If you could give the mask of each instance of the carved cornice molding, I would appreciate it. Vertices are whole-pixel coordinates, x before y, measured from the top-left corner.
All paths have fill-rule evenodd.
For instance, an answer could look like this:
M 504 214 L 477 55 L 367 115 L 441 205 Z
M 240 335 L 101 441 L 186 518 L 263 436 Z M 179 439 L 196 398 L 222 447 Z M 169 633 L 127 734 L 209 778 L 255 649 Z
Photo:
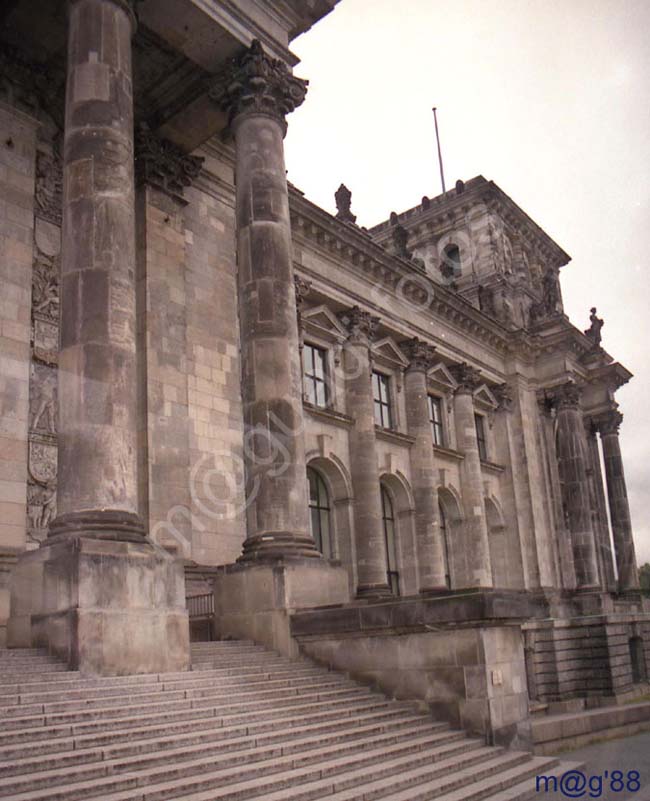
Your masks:
M 450 366 L 450 371 L 458 385 L 455 390 L 455 394 L 473 394 L 482 383 L 480 371 L 465 362 Z
M 374 338 L 380 321 L 379 317 L 374 316 L 356 305 L 347 310 L 338 314 L 338 318 L 348 331 L 348 341 L 368 345 Z
M 208 93 L 210 98 L 224 111 L 228 113 L 231 126 L 238 116 L 245 114 L 261 114 L 273 117 L 286 127 L 285 116 L 304 102 L 309 81 L 293 76 L 284 61 L 270 57 L 265 52 L 259 40 L 255 39 L 248 50 L 239 58 L 232 59 L 229 65 L 223 73 L 216 77 Z
M 436 355 L 434 347 L 416 337 L 400 342 L 400 348 L 410 363 L 406 370 L 418 370 L 426 372 L 436 364 Z
M 185 188 L 189 187 L 199 174 L 204 160 L 203 158 L 186 154 L 172 142 L 157 136 L 143 124 L 135 133 L 135 163 L 136 179 L 138 183 L 155 187 L 183 205 L 187 203 L 183 196 Z

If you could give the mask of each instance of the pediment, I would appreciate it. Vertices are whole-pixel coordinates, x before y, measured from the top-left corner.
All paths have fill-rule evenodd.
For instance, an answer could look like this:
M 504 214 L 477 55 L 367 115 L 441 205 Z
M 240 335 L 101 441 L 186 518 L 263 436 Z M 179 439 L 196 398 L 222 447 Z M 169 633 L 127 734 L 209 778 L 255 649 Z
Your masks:
M 321 305 L 301 311 L 301 319 L 303 324 L 314 332 L 332 339 L 339 340 L 345 339 L 347 335 L 346 331 L 332 311 L 326 305 Z
M 441 362 L 440 362 L 428 371 L 428 379 L 448 391 L 452 391 L 457 387 L 457 383 L 446 366 Z
M 402 351 L 392 337 L 386 337 L 373 343 L 372 350 L 374 360 L 382 361 L 393 367 L 406 368 L 409 363 Z
M 473 396 L 475 401 L 495 410 L 498 406 L 498 402 L 494 395 L 487 386 L 486 384 L 482 384 L 474 393 Z

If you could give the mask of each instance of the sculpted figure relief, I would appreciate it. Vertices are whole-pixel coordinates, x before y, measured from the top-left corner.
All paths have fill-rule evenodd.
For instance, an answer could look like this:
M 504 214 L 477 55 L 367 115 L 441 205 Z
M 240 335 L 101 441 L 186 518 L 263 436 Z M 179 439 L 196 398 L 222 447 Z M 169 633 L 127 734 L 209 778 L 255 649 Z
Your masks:
M 34 263 L 32 283 L 32 311 L 42 314 L 52 320 L 58 320 L 60 303 L 59 294 L 59 258 L 49 258 L 39 253 Z
M 30 427 L 31 431 L 43 430 L 51 434 L 56 434 L 56 401 L 57 379 L 56 372 L 43 366 L 40 370 L 36 364 L 32 364 L 32 379 L 30 383 L 30 400 L 31 422 Z

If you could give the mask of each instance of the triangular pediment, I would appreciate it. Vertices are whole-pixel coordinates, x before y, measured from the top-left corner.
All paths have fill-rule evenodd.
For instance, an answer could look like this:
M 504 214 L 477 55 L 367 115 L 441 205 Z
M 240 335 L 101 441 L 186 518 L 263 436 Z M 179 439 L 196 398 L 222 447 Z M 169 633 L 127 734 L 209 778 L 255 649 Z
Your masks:
M 326 305 L 320 305 L 301 312 L 301 319 L 303 324 L 312 329 L 315 333 L 319 333 L 337 339 L 344 339 L 347 335 L 346 331 L 332 311 Z
M 429 380 L 434 382 L 449 391 L 453 391 L 457 387 L 457 383 L 445 365 L 441 361 L 427 372 Z
M 487 406 L 494 409 L 498 408 L 498 401 L 489 389 L 486 384 L 482 384 L 473 394 L 474 400 Z
M 383 360 L 393 366 L 404 368 L 407 367 L 409 363 L 402 351 L 392 337 L 386 337 L 374 343 L 372 347 L 372 351 L 374 359 Z

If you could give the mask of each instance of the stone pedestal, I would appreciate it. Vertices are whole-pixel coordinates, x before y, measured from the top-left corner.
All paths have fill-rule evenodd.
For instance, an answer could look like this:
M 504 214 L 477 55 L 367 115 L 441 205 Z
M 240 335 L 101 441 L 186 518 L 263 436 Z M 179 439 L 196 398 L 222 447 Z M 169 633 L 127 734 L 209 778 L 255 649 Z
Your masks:
M 465 514 L 463 551 L 465 555 L 466 563 L 464 574 L 457 579 L 458 586 L 468 587 L 492 587 L 492 579 L 487 526 L 485 513 L 483 483 L 476 431 L 473 393 L 479 386 L 480 377 L 477 371 L 464 363 L 453 368 L 453 374 L 458 384 L 455 394 L 454 405 L 458 446 L 459 451 L 464 455 L 461 471 L 462 495 Z
M 295 610 L 346 603 L 350 601 L 348 576 L 345 567 L 307 558 L 293 560 L 289 563 L 241 563 L 220 568 L 215 578 L 215 634 L 220 638 L 250 639 L 285 655 L 294 657 L 298 655 L 297 646 L 290 633 L 290 615 Z
M 382 514 L 380 481 L 376 447 L 374 409 L 369 347 L 379 320 L 356 306 L 339 316 L 350 332 L 344 347 L 344 357 L 346 408 L 354 417 L 354 424 L 349 433 L 350 470 L 354 496 L 354 523 L 358 581 L 357 596 L 364 597 L 391 595 L 388 584 L 386 546 L 382 528 Z
M 410 364 L 405 373 L 404 382 L 408 431 L 416 440 L 410 454 L 415 511 L 416 537 L 419 582 L 418 589 L 423 593 L 446 589 L 444 551 L 441 537 L 435 469 L 427 387 L 427 370 L 432 366 L 434 349 L 416 339 L 401 344 Z
M 189 665 L 189 637 L 182 563 L 147 542 L 138 543 L 101 540 L 79 536 L 41 547 L 22 556 L 12 575 L 12 604 L 8 632 L 8 642 L 11 647 L 42 647 L 67 662 L 71 669 L 90 674 L 119 675 L 185 670 Z
M 614 411 L 599 423 L 604 462 L 618 576 L 619 591 L 638 590 L 639 583 L 634 544 L 632 534 L 631 520 L 619 439 L 619 427 L 623 417 L 618 411 Z

